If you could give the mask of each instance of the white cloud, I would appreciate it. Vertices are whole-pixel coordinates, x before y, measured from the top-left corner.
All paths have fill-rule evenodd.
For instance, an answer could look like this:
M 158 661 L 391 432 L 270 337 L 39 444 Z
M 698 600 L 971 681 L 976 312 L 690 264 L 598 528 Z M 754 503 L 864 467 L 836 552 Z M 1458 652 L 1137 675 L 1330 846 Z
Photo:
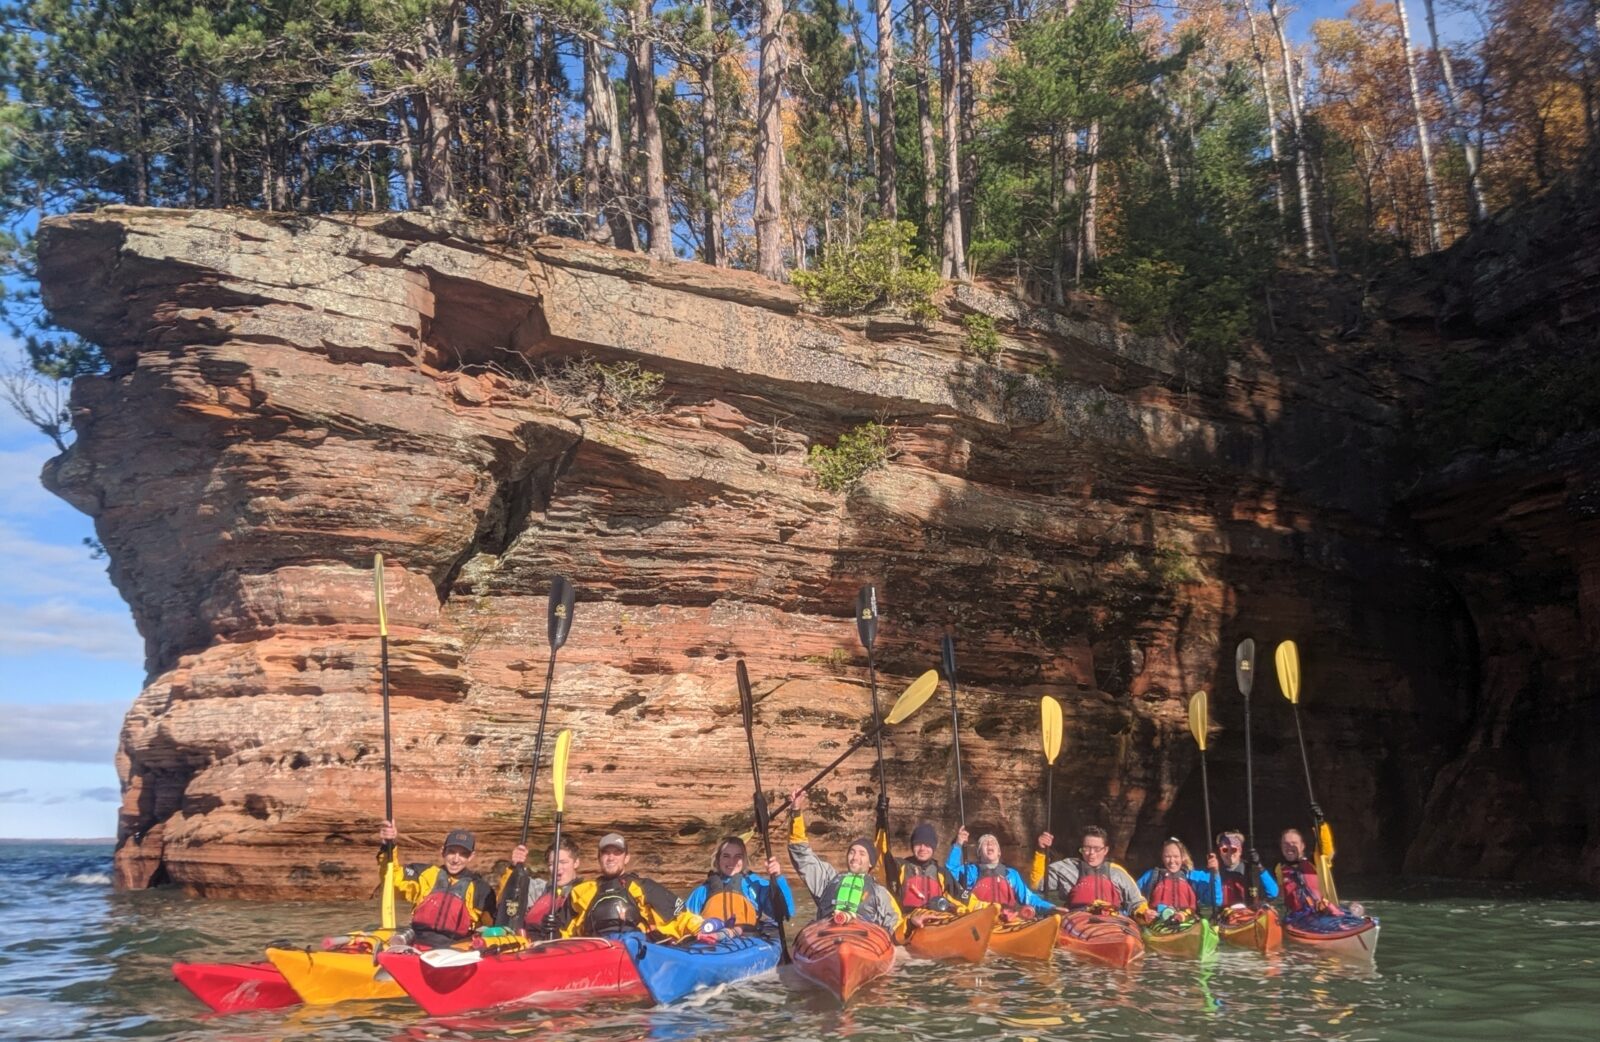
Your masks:
M 80 702 L 52 704 L 0 704 L 6 725 L 0 732 L 0 760 L 18 760 L 107 764 L 113 759 L 126 707 L 122 704 L 106 702 Z M 29 789 L 0 793 L 0 802 L 13 793 L 12 802 L 36 802 L 45 795 L 28 798 Z M 73 794 L 72 799 L 104 800 L 93 788 Z
M 41 436 L 35 435 L 36 445 L 24 443 L 14 448 L 0 449 L 0 502 L 6 503 L 5 512 L 8 516 L 35 515 L 67 505 L 45 489 L 38 478 L 45 462 L 57 454 L 54 445 Z M 9 441 L 4 431 L 0 429 L 0 442 Z M 5 409 L 4 403 L 0 403 L 0 409 Z
M 0 655 L 25 655 L 56 651 L 72 651 L 89 657 L 131 663 L 142 663 L 144 648 L 126 609 L 112 611 L 98 610 L 68 599 L 52 598 L 25 604 L 0 603 Z

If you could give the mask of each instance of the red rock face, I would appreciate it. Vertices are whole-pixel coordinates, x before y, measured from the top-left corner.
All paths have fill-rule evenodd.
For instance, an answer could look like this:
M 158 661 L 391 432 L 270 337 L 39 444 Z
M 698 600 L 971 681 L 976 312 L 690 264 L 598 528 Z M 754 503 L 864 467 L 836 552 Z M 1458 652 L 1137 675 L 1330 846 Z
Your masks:
M 681 884 L 703 871 L 717 836 L 748 824 L 751 782 L 734 683 L 734 659 L 750 664 L 764 782 L 780 792 L 832 758 L 870 710 L 864 659 L 851 614 L 857 587 L 876 582 L 884 614 L 876 656 L 881 705 L 937 660 L 946 625 L 957 633 L 967 823 L 996 833 L 1018 861 L 1037 829 L 1106 825 L 1119 855 L 1143 866 L 1169 833 L 1202 842 L 1198 760 L 1183 714 L 1194 690 L 1214 692 L 1210 777 L 1216 827 L 1244 823 L 1244 703 L 1232 686 L 1234 643 L 1250 634 L 1262 648 L 1252 716 L 1257 824 L 1269 860 L 1276 830 L 1309 817 L 1289 704 L 1277 694 L 1270 649 L 1286 636 L 1302 645 L 1304 725 L 1320 802 L 1339 826 L 1341 867 L 1392 870 L 1404 860 L 1435 778 L 1472 724 L 1477 667 L 1469 612 L 1390 513 L 1403 379 L 1381 353 L 1315 336 L 1326 316 L 1288 308 L 1284 351 L 1206 361 L 1162 340 L 1128 336 L 1088 302 L 1054 315 L 972 287 L 957 290 L 928 330 L 880 318 L 842 322 L 801 314 L 793 292 L 752 277 L 548 240 L 515 249 L 476 229 L 418 217 L 286 218 L 232 213 L 114 209 L 44 222 L 39 246 L 46 300 L 56 320 L 106 347 L 114 369 L 74 388 L 78 442 L 45 473 L 50 487 L 92 516 L 147 645 L 149 677 L 122 731 L 118 885 L 174 882 L 202 895 L 355 897 L 370 892 L 384 778 L 372 554 L 387 557 L 396 810 L 406 857 L 428 858 L 451 826 L 476 827 L 484 863 L 517 841 L 546 661 L 546 591 L 559 572 L 580 591 L 571 637 L 557 659 L 549 722 L 575 732 L 566 820 L 586 844 L 613 828 L 629 835 L 636 867 Z M 954 830 L 949 698 L 944 691 L 886 742 L 893 823 L 902 836 L 922 817 Z M 633 362 L 666 378 L 659 412 L 622 416 L 548 393 L 529 367 L 582 355 Z M 844 496 L 820 490 L 804 451 L 870 419 L 893 426 L 893 457 Z M 870 826 L 877 785 L 867 750 L 826 784 L 811 818 L 825 852 Z M 1066 736 L 1046 822 L 1037 705 L 1045 693 L 1065 704 Z M 963 355 L 960 311 L 995 315 L 1007 346 L 999 367 Z M 545 842 L 551 809 L 541 777 L 533 842 Z

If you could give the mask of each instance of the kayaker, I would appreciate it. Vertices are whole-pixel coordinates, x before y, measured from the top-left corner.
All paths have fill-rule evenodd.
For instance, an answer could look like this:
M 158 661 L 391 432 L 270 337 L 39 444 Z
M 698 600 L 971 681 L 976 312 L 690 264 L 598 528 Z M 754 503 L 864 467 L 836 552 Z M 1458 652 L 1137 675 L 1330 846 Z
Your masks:
M 816 855 L 808 842 L 803 814 L 808 801 L 805 793 L 798 790 L 791 794 L 791 826 L 788 850 L 792 863 L 803 879 L 816 904 L 817 918 L 831 917 L 837 923 L 859 919 L 887 930 L 892 937 L 898 935 L 902 924 L 902 914 L 892 894 L 870 874 L 876 862 L 876 852 L 870 840 L 864 837 L 853 839 L 846 850 L 844 874 Z
M 705 882 L 696 887 L 685 901 L 685 907 L 697 916 L 706 914 L 707 901 L 717 894 L 735 895 L 743 899 L 740 913 L 719 916 L 724 920 L 740 926 L 776 926 L 778 908 L 775 904 L 774 886 L 769 877 L 777 877 L 776 894 L 782 901 L 782 918 L 788 920 L 795 916 L 795 907 L 792 893 L 776 858 L 769 859 L 763 867 L 765 877 L 746 871 L 748 852 L 745 842 L 739 836 L 729 835 L 720 841 L 713 856 L 713 866 Z
M 1202 903 L 1212 907 L 1220 907 L 1220 864 L 1215 854 L 1207 854 L 1208 871 L 1196 870 L 1187 847 L 1178 838 L 1170 838 L 1163 843 L 1160 866 L 1149 870 L 1138 879 L 1138 886 L 1159 916 L 1187 919 L 1196 915 Z
M 1280 835 L 1280 848 L 1283 859 L 1276 867 L 1272 876 L 1263 876 L 1263 885 L 1269 879 L 1275 879 L 1281 888 L 1286 916 L 1309 914 L 1344 915 L 1346 911 L 1323 896 L 1314 862 L 1308 858 L 1303 834 L 1297 829 L 1289 828 Z
M 964 848 L 969 836 L 968 829 L 961 827 L 946 859 L 946 868 L 961 886 L 968 889 L 975 901 L 999 905 L 1005 918 L 1033 918 L 1037 915 L 1052 915 L 1057 909 L 1047 900 L 1029 887 L 1018 870 L 1002 863 L 1002 849 L 997 837 L 991 833 L 986 833 L 977 838 L 975 863 L 964 864 Z
M 963 910 L 971 904 L 968 893 L 946 866 L 936 860 L 937 832 L 932 822 L 920 822 L 910 834 L 911 856 L 899 859 L 895 895 L 902 910 L 913 925 L 918 925 L 930 913 L 947 913 Z
M 556 893 L 552 899 L 547 880 L 542 877 L 530 880 L 529 890 L 530 908 L 525 922 L 544 928 L 549 934 L 559 934 L 569 921 L 570 909 L 567 899 L 577 880 L 580 864 L 579 854 L 575 843 L 570 836 L 562 835 L 558 851 L 553 845 L 546 850 L 547 866 L 554 872 L 556 880 Z
M 1245 867 L 1242 832 L 1225 830 L 1216 837 L 1221 877 L 1223 908 L 1249 907 L 1249 877 L 1252 871 L 1259 878 L 1261 894 L 1268 900 L 1277 898 L 1279 889 L 1272 876 L 1262 871 L 1259 855 L 1253 848 L 1249 853 L 1250 867 Z
M 617 833 L 608 833 L 599 841 L 599 873 L 596 878 L 574 883 L 567 899 L 567 923 L 561 929 L 562 936 L 600 936 L 636 931 L 676 940 L 696 936 L 702 923 L 701 917 L 685 909 L 672 892 L 657 882 L 627 871 L 631 859 L 624 837 Z
M 446 946 L 468 939 L 478 927 L 493 924 L 497 889 L 470 868 L 475 852 L 475 837 L 469 830 L 457 829 L 448 833 L 441 848 L 441 863 L 436 865 L 417 863 L 406 865 L 395 887 L 396 894 L 413 906 L 409 943 L 424 947 Z M 380 839 L 387 844 L 397 839 L 397 831 L 392 821 L 385 820 L 380 826 Z M 511 863 L 518 866 L 526 861 L 527 848 L 519 845 L 512 852 Z
M 1034 859 L 1033 880 L 1037 885 L 1042 877 L 1041 891 L 1046 898 L 1075 911 L 1108 909 L 1149 921 L 1155 918 L 1136 882 L 1125 869 L 1109 860 L 1109 845 L 1106 831 L 1098 826 L 1087 826 L 1081 834 L 1080 858 L 1062 858 L 1043 869 L 1046 853 L 1053 844 L 1053 833 L 1040 833 Z

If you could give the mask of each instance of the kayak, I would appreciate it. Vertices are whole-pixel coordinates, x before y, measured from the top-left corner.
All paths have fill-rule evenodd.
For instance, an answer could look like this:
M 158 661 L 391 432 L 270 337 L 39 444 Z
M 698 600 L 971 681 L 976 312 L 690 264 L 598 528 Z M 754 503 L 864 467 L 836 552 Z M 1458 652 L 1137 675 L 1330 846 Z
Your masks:
M 990 950 L 1014 958 L 1040 960 L 1048 960 L 1054 951 L 1061 926 L 1061 918 L 1058 914 L 1030 920 L 1021 920 L 997 925 L 990 939 Z
M 1067 912 L 1057 938 L 1059 946 L 1079 956 L 1114 967 L 1125 968 L 1144 954 L 1144 947 L 1138 927 L 1128 917 L 1118 914 L 1104 914 L 1085 911 Z
M 1255 910 L 1241 909 L 1225 912 L 1225 917 L 1215 924 L 1220 940 L 1226 944 L 1253 949 L 1263 953 L 1279 950 L 1283 944 L 1283 929 L 1276 911 L 1269 905 Z
M 180 963 L 172 964 L 175 979 L 218 1014 L 253 1010 L 281 1008 L 299 1004 L 301 1000 L 282 975 L 270 962 L 250 963 Z
M 1283 933 L 1288 941 L 1324 953 L 1348 958 L 1369 959 L 1374 956 L 1379 936 L 1379 921 L 1373 917 L 1311 913 L 1292 916 L 1283 921 Z
M 989 948 L 1000 910 L 998 906 L 986 905 L 968 912 L 930 917 L 920 926 L 911 927 L 906 942 L 906 948 L 911 955 L 926 959 L 951 959 L 979 963 Z
M 737 937 L 710 944 L 693 941 L 680 945 L 649 942 L 641 934 L 629 934 L 620 939 L 628 949 L 640 977 L 658 1005 L 671 1004 L 696 991 L 734 982 L 772 970 L 777 966 L 781 949 L 777 940 L 754 935 Z
M 599 1001 L 636 1002 L 651 998 L 625 945 L 610 939 L 580 937 L 539 942 L 528 948 L 505 952 L 482 952 L 447 949 L 437 952 L 381 952 L 378 958 L 383 969 L 430 1015 L 443 1016 L 471 1012 L 511 1004 L 527 1004 L 545 1008 L 568 1008 Z
M 1219 944 L 1218 932 L 1207 919 L 1195 917 L 1183 921 L 1171 920 L 1160 920 L 1142 928 L 1143 941 L 1150 951 L 1169 956 L 1197 959 L 1207 959 L 1214 956 Z
M 894 943 L 888 932 L 879 926 L 858 920 L 836 925 L 829 918 L 812 922 L 797 935 L 792 950 L 794 968 L 800 975 L 831 992 L 844 1003 L 866 983 L 889 972 L 894 961 Z
M 311 1005 L 324 1005 L 346 1001 L 379 1000 L 404 997 L 406 991 L 378 964 L 369 942 L 359 942 L 342 950 L 316 950 L 305 948 L 267 948 L 266 957 L 304 1002 Z

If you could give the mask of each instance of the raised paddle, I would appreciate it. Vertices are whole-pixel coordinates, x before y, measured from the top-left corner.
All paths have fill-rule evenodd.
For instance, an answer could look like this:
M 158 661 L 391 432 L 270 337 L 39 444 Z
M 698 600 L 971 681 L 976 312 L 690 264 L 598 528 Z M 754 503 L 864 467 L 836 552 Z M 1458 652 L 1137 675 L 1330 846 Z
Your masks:
M 1190 730 L 1197 744 L 1200 754 L 1204 808 L 1205 831 L 1208 851 L 1213 851 L 1215 846 L 1213 834 L 1206 757 L 1209 722 L 1207 691 L 1201 690 L 1192 697 L 1189 703 L 1188 721 Z M 1208 872 L 1212 894 L 1213 911 L 1217 910 L 1218 902 L 1215 897 L 1217 884 L 1216 873 L 1209 868 L 1210 855 L 1208 854 Z
M 773 857 L 770 839 L 770 814 L 760 777 L 754 737 L 753 697 L 745 661 L 741 659 L 736 662 L 736 677 L 743 721 L 746 733 L 754 786 L 754 809 L 757 829 L 762 840 L 766 860 L 771 861 Z M 780 960 L 784 965 L 792 962 L 784 926 L 786 902 L 779 886 L 779 875 L 773 872 L 769 877 L 772 911 L 777 926 L 780 943 Z
M 884 728 L 894 726 L 908 718 L 924 705 L 937 689 L 939 676 L 935 670 L 929 670 L 916 679 L 902 692 L 883 721 L 879 724 L 855 735 L 843 752 L 796 791 L 803 793 L 807 792 L 834 771 L 851 755 L 879 735 Z M 787 798 L 772 812 L 772 816 L 780 815 L 792 806 L 792 798 Z
M 1255 841 L 1253 810 L 1253 763 L 1251 747 L 1250 694 L 1253 689 L 1255 662 L 1255 647 L 1253 639 L 1247 638 L 1239 643 L 1236 650 L 1236 681 L 1244 702 L 1247 791 L 1247 848 L 1254 853 Z M 1259 905 L 1259 868 L 1252 862 L 1246 872 L 1251 907 Z
M 520 845 L 527 846 L 535 789 L 541 758 L 557 652 L 565 643 L 569 634 L 575 607 L 575 590 L 564 577 L 557 575 L 552 578 L 547 611 L 547 636 L 550 650 L 522 823 Z M 514 876 L 498 909 L 496 920 L 499 925 L 522 931 L 528 904 L 528 893 L 532 875 L 525 863 Z
M 548 892 L 550 896 L 550 912 L 542 928 L 547 938 L 557 935 L 556 911 L 559 899 L 558 870 L 570 747 L 572 735 L 570 730 L 564 729 L 557 736 L 552 762 L 552 789 L 555 810 L 550 862 L 550 880 Z
M 957 700 L 957 681 L 954 636 L 948 626 L 942 640 L 942 663 L 945 677 L 950 690 L 952 721 L 952 741 L 960 828 L 966 829 L 966 820 L 964 806 L 964 789 L 960 751 L 959 724 L 959 714 Z
M 1040 699 L 1042 749 L 1046 764 L 1046 802 L 1045 831 L 1052 831 L 1053 809 L 1053 766 L 1060 753 L 1063 735 L 1063 718 L 1061 704 L 1054 698 L 1047 695 Z
M 1332 875 L 1333 843 L 1331 827 L 1326 821 L 1314 794 L 1312 777 L 1298 709 L 1300 686 L 1300 667 L 1297 646 L 1293 640 L 1285 640 L 1278 645 L 1274 656 L 1280 689 L 1292 706 L 1298 741 L 1306 780 L 1308 797 L 1315 825 L 1316 843 L 1314 860 L 1324 898 L 1331 902 L 1338 903 Z
M 387 625 L 383 578 L 384 564 L 382 553 L 375 553 L 374 558 L 374 579 L 380 638 L 380 674 L 384 751 L 384 769 L 385 821 L 392 822 L 394 818 L 392 791 L 392 743 L 391 739 Z M 381 874 L 381 892 L 380 923 L 382 929 L 393 930 L 396 924 L 396 879 L 399 869 L 395 853 L 397 844 L 392 839 L 382 843 L 378 857 Z
M 883 884 L 890 886 L 895 873 L 889 848 L 889 805 L 882 734 L 882 727 L 875 730 L 879 793 L 876 806 L 876 820 L 874 842 L 878 855 L 877 861 Z M 875 586 L 868 584 L 860 588 L 856 603 L 856 618 L 859 637 L 868 654 L 869 684 L 874 724 L 881 720 L 876 684 L 874 648 L 879 620 L 879 614 Z

